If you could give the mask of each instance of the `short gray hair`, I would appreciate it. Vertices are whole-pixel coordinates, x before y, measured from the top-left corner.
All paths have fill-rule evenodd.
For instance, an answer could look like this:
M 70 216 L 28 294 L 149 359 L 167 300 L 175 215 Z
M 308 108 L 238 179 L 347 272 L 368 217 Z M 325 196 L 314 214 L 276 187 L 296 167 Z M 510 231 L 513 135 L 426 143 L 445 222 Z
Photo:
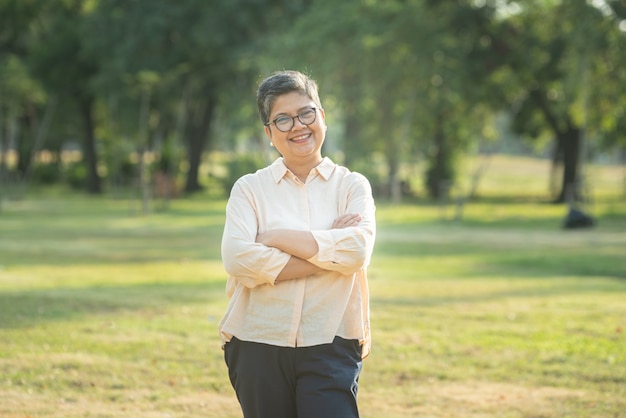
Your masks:
M 263 80 L 260 84 L 257 91 L 257 103 L 259 114 L 263 124 L 269 123 L 269 118 L 272 107 L 279 96 L 292 92 L 297 92 L 307 96 L 316 103 L 316 105 L 322 108 L 321 102 L 319 97 L 318 86 L 316 82 L 308 76 L 300 72 L 296 71 L 284 70 L 286 71 L 278 71 Z

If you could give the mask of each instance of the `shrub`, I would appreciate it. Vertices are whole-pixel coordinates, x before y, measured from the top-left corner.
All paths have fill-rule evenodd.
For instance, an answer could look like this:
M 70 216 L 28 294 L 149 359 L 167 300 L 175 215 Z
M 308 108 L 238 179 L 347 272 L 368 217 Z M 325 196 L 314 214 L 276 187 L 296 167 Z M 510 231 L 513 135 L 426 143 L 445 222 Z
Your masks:
M 449 192 L 455 181 L 455 174 L 454 165 L 452 157 L 446 156 L 442 161 L 438 161 L 434 158 L 430 160 L 425 173 L 424 184 L 429 196 L 434 199 L 444 199 L 449 196 Z
M 84 163 L 80 162 L 73 162 L 68 165 L 63 172 L 63 176 L 65 181 L 71 188 L 76 189 L 85 189 L 87 182 L 87 168 Z
M 221 179 L 222 187 L 227 196 L 229 195 L 232 188 L 237 180 L 242 176 L 249 173 L 252 173 L 266 165 L 266 162 L 262 156 L 254 154 L 236 154 L 233 158 L 226 162 L 226 166 L 227 172 L 225 177 Z
M 32 176 L 32 180 L 36 183 L 47 185 L 58 183 L 61 179 L 61 171 L 60 164 L 56 162 L 50 163 L 36 163 L 33 167 Z

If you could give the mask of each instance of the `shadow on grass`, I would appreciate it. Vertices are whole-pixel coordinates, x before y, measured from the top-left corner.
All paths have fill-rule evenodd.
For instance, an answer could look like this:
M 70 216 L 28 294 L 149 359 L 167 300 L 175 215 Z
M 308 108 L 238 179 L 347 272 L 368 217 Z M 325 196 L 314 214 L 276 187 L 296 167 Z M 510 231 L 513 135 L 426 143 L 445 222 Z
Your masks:
M 70 198 L 67 202 L 60 200 L 41 200 L 13 202 L 13 207 L 0 215 L 0 266 L 55 264 L 89 264 L 107 262 L 138 262 L 189 259 L 219 259 L 224 213 L 223 204 L 219 202 L 176 202 L 168 212 L 143 216 L 130 214 L 126 203 L 103 199 Z
M 14 232 L 5 232 L 0 243 L 0 264 L 5 266 L 64 265 L 68 264 L 81 265 L 108 263 L 140 263 L 157 261 L 200 260 L 221 260 L 220 252 L 221 238 L 223 230 L 222 226 L 180 227 L 171 230 L 145 227 L 133 230 L 128 229 L 116 230 L 112 229 L 90 230 L 83 228 L 75 231 L 56 225 L 31 234 Z
M 626 259 L 610 255 L 588 254 L 557 254 L 549 252 L 529 255 L 511 256 L 499 256 L 485 262 L 477 267 L 477 274 L 472 274 L 473 277 L 482 276 L 510 277 L 514 278 L 525 277 L 548 279 L 555 277 L 576 277 L 593 279 L 595 277 L 600 277 L 626 280 Z
M 607 277 L 621 279 L 626 279 L 626 259 L 609 246 L 597 246 L 593 248 L 562 249 L 553 247 L 516 249 L 503 244 L 499 247 L 448 243 L 433 243 L 414 245 L 392 243 L 378 246 L 375 254 L 376 258 L 402 261 L 401 265 L 426 265 L 446 274 L 447 262 L 452 261 L 451 274 L 460 278 L 492 277 L 531 278 L 546 278 L 567 276 L 574 277 Z M 415 276 L 421 277 L 420 270 Z
M 540 286 L 533 288 L 514 289 L 489 292 L 475 293 L 467 295 L 434 296 L 422 297 L 418 296 L 412 297 L 399 297 L 379 298 L 374 296 L 371 300 L 372 308 L 405 306 L 416 307 L 432 307 L 461 304 L 472 304 L 499 301 L 513 299 L 550 299 L 558 296 L 579 295 L 586 293 L 596 295 L 600 293 L 616 294 L 614 293 L 624 289 L 623 286 L 594 286 L 593 284 L 586 286 L 578 282 L 568 282 L 568 283 L 550 287 Z
M 82 317 L 102 315 L 125 311 L 160 310 L 183 304 L 209 304 L 215 300 L 225 301 L 224 284 L 220 282 L 192 283 L 177 282 L 173 283 L 146 284 L 123 286 L 105 286 L 73 288 L 59 288 L 47 290 L 0 292 L 0 329 L 21 328 L 43 323 Z

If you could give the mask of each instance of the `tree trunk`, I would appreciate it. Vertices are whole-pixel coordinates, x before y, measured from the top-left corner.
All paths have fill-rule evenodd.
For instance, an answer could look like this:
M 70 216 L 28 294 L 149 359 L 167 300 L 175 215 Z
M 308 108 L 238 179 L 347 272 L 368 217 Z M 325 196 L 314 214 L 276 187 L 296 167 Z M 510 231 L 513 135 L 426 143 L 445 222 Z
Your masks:
M 622 151 L 622 156 L 623 174 L 623 197 L 626 201 L 626 148 L 622 148 L 621 153 Z
M 569 125 L 566 131 L 558 134 L 559 138 L 558 140 L 562 148 L 563 162 L 563 172 L 561 190 L 554 203 L 563 203 L 567 202 L 571 203 L 582 200 L 581 185 L 579 175 L 580 159 L 581 133 L 580 129 Z
M 50 124 L 56 108 L 56 98 L 53 96 L 48 99 L 44 112 L 42 121 L 36 126 L 35 133 L 35 138 L 33 144 L 31 155 L 31 159 L 24 177 L 27 184 L 30 180 L 36 162 L 36 158 L 40 152 L 44 147 L 45 140 L 47 136 Z
M 559 203 L 579 201 L 582 197 L 580 180 L 579 176 L 580 154 L 582 139 L 582 129 L 574 125 L 568 115 L 560 119 L 555 115 L 546 99 L 547 95 L 543 90 L 537 89 L 533 89 L 529 91 L 531 98 L 534 102 L 541 110 L 548 124 L 556 136 L 556 153 L 552 163 L 559 160 L 556 158 L 562 158 L 563 170 L 561 189 L 554 202 Z
M 5 119 L 3 147 L 1 151 L 3 155 L 3 160 L 0 169 L 0 174 L 6 183 L 7 182 L 12 179 L 11 173 L 9 167 L 8 155 L 10 151 L 10 145 L 17 143 L 18 139 L 19 129 L 18 113 L 17 106 L 10 106 Z
M 24 179 L 27 175 L 32 156 L 34 145 L 32 138 L 32 133 L 35 132 L 35 127 L 37 124 L 37 116 L 35 110 L 31 103 L 26 103 L 18 119 L 18 136 L 16 136 L 16 148 L 17 154 L 16 169 L 17 179 Z
M 83 159 L 87 169 L 87 192 L 94 194 L 100 194 L 102 191 L 101 180 L 97 171 L 98 161 L 95 140 L 95 127 L 93 117 L 93 98 L 85 98 L 79 102 L 80 111 L 83 121 L 84 136 L 83 151 Z
M 8 132 L 8 117 L 6 124 L 3 109 L 4 111 L 4 106 L 2 92 L 0 89 L 0 187 L 1 187 L 6 176 L 7 170 L 8 135 L 9 134 L 5 134 Z M 0 206 L 2 197 L 0 193 Z
M 560 188 L 559 179 L 559 173 L 563 164 L 563 146 L 562 141 L 558 136 L 555 141 L 554 146 L 551 157 L 551 165 L 549 181 L 549 191 L 551 196 L 556 200 L 559 193 Z
M 212 92 L 210 91 L 205 95 L 206 99 L 203 107 L 196 118 L 192 118 L 192 122 L 191 133 L 188 138 L 187 143 L 187 150 L 189 166 L 186 179 L 185 192 L 190 193 L 202 190 L 202 188 L 199 182 L 199 171 L 203 154 L 209 133 L 212 117 L 215 107 L 215 102 L 212 96 Z
M 149 212 L 149 201 L 150 201 L 148 168 L 146 162 L 146 152 L 148 148 L 148 126 L 150 107 L 151 92 L 150 88 L 145 88 L 142 94 L 139 111 L 138 148 L 138 176 L 142 207 L 142 214 L 146 216 Z
M 345 127 L 343 147 L 344 159 L 344 164 L 349 168 L 353 161 L 357 159 L 359 152 L 359 146 L 361 142 L 361 123 L 360 123 L 356 108 L 357 104 L 350 101 L 346 102 Z
M 343 147 L 344 157 L 343 165 L 350 167 L 353 161 L 357 160 L 362 154 L 363 145 L 362 147 L 361 129 L 362 123 L 360 117 L 360 113 L 359 106 L 362 100 L 361 84 L 358 81 L 359 74 L 347 73 L 343 84 L 345 105 L 344 106 L 345 126 Z
M 8 146 L 8 140 L 4 140 L 9 136 L 5 134 L 5 126 L 3 110 L 4 108 L 2 90 L 0 90 L 0 214 L 2 213 L 3 203 L 3 195 L 6 176 L 6 166 Z M 8 123 L 5 125 L 8 126 Z
M 385 188 L 386 193 L 386 197 L 390 198 L 394 203 L 399 203 L 400 200 L 399 173 L 400 160 L 399 155 L 399 143 L 404 139 L 397 136 L 399 135 L 390 135 L 387 140 L 386 150 L 385 155 L 388 172 L 387 184 Z M 380 103 L 382 108 L 383 120 L 390 122 L 394 121 L 393 106 L 387 95 Z
M 435 199 L 441 199 L 447 197 L 448 191 L 450 184 L 450 180 L 447 175 L 447 150 L 443 125 L 443 117 L 440 111 L 435 115 L 435 122 L 433 140 L 434 138 L 434 155 L 431 156 L 430 170 L 427 174 L 427 187 L 430 196 Z

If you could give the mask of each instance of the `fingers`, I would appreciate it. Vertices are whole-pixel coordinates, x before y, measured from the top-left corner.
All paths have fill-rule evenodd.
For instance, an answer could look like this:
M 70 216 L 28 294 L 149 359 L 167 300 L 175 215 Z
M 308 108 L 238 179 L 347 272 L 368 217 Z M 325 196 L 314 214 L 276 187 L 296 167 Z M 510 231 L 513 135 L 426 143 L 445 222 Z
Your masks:
M 346 214 L 339 217 L 333 222 L 332 229 L 340 229 L 344 228 L 357 226 L 362 219 L 361 215 L 357 213 L 358 214 Z

